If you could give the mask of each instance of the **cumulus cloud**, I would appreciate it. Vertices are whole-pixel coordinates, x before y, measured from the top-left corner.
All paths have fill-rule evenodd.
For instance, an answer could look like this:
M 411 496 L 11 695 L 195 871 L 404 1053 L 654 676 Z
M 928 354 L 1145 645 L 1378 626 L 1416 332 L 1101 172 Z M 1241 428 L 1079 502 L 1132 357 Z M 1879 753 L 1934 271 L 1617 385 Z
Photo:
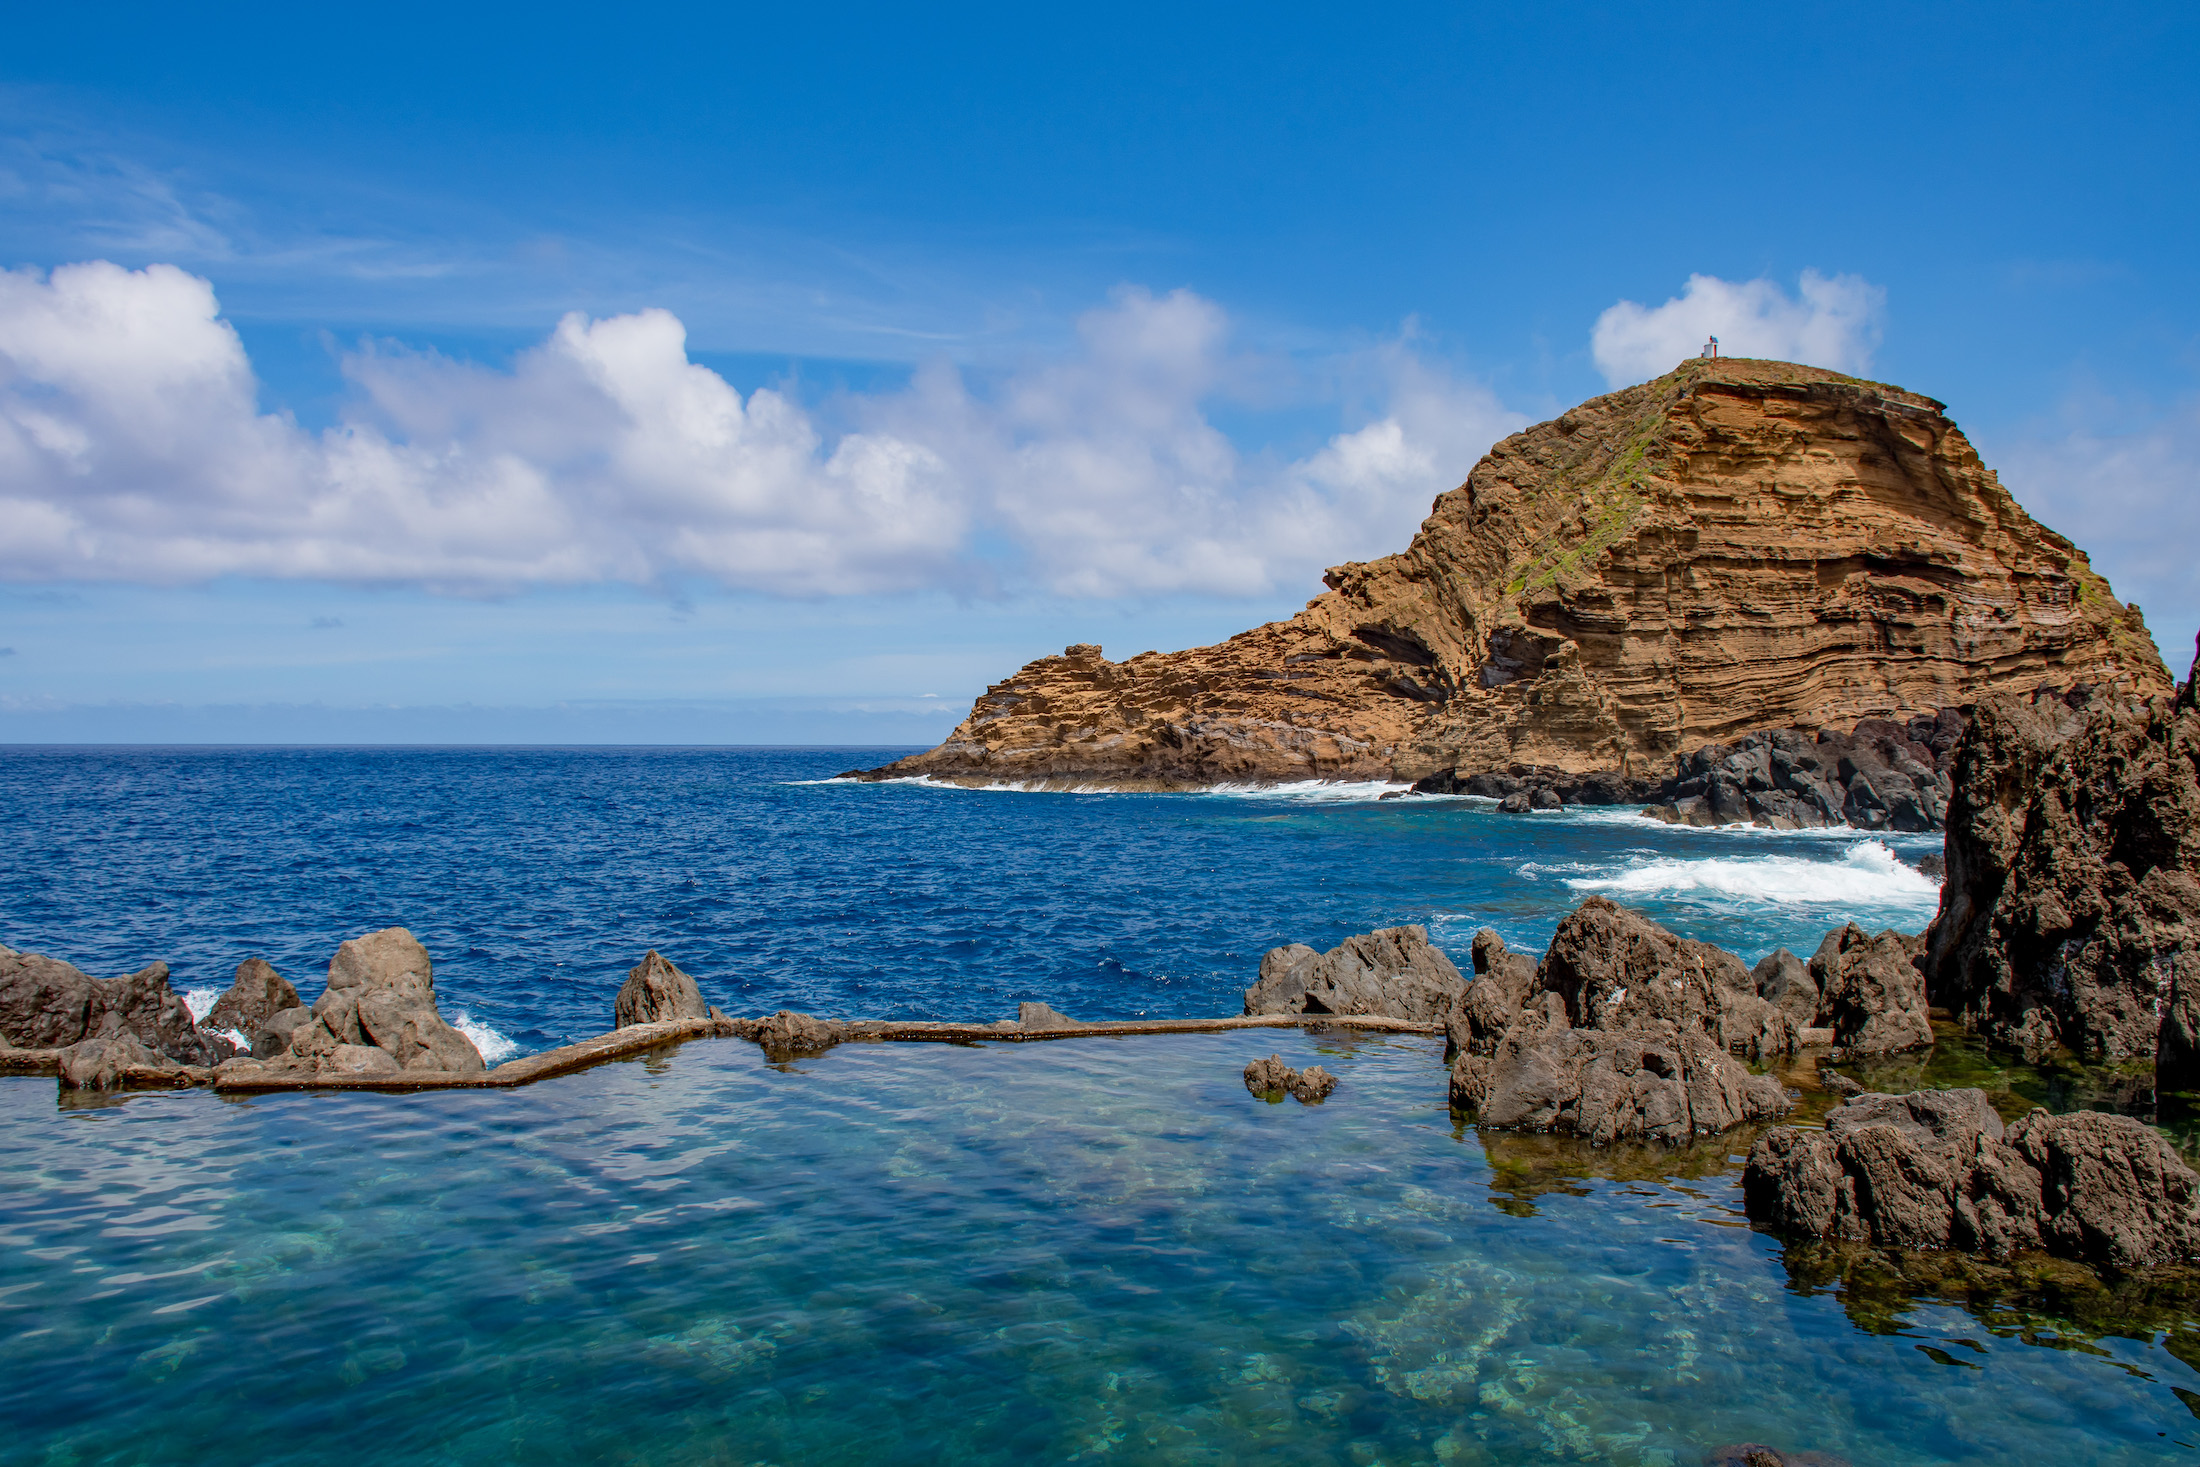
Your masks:
M 1592 331 L 1592 352 L 1598 368 L 1614 388 L 1659 376 L 1700 351 L 1709 336 L 1718 336 L 1722 354 L 1788 360 L 1855 374 L 1865 374 L 1881 337 L 1885 290 L 1855 275 L 1826 276 L 1805 269 L 1794 297 L 1768 278 L 1736 283 L 1708 275 L 1690 275 L 1682 294 L 1654 308 L 1623 300 L 1601 313 Z
M 848 403 L 853 430 L 830 436 L 800 402 L 767 388 L 744 395 L 687 356 L 681 321 L 660 309 L 595 321 L 575 313 L 504 369 L 387 347 L 364 348 L 344 363 L 356 394 L 339 425 L 316 435 L 258 407 L 255 374 L 208 281 L 165 265 L 134 271 L 98 263 L 0 274 L 0 575 L 13 580 L 198 581 L 224 575 L 421 585 L 464 592 L 614 580 L 647 585 L 700 576 L 732 588 L 801 595 L 1006 585 L 1093 598 L 1155 592 L 1259 594 L 1344 556 L 1393 549 L 1491 441 L 1521 424 L 1484 389 L 1450 380 L 1395 342 L 1368 361 L 1386 387 L 1379 415 L 1295 462 L 1248 459 L 1207 417 L 1207 404 L 1238 369 L 1224 312 L 1199 296 L 1125 290 L 1081 320 L 1076 351 L 981 387 L 945 364 L 921 370 L 908 388 Z

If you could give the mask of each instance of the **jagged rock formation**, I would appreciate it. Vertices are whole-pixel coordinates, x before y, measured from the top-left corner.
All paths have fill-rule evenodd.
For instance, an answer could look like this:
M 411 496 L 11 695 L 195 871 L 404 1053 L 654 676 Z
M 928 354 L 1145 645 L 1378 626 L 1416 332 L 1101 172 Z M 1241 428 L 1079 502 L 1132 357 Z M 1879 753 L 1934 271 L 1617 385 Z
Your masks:
M 254 1058 L 269 1067 L 337 1075 L 435 1071 L 461 1074 L 485 1072 L 485 1061 L 470 1039 L 442 1019 L 436 1006 L 431 960 L 425 948 L 405 928 L 393 927 L 342 942 L 331 960 L 326 991 L 309 1007 L 292 1007 L 273 1015 L 255 1037 Z
M 1781 1232 L 1910 1249 L 1956 1249 L 2000 1256 L 2032 1249 L 2126 1269 L 2200 1257 L 2200 1180 L 2160 1135 L 2133 1119 L 2088 1111 L 2056 1116 L 2037 1108 L 2007 1130 L 1981 1090 L 1918 1091 L 1905 1096 L 1865 1093 L 1827 1115 L 1823 1132 L 1778 1126 L 1758 1139 L 1743 1178 L 1744 1202 L 1751 1219 Z
M 62 1049 L 90 1041 L 130 1039 L 174 1064 L 211 1065 L 231 1055 L 235 1048 L 221 1036 L 200 1031 L 182 997 L 170 989 L 168 965 L 158 961 L 132 974 L 107 980 L 95 979 L 61 959 L 0 947 L 0 1040 L 11 1046 L 36 1050 Z
M 294 987 L 263 959 L 251 956 L 239 964 L 230 987 L 215 1003 L 201 1023 L 208 1030 L 234 1030 L 247 1036 L 256 1035 L 275 1014 L 299 1005 L 299 996 Z
M 640 963 L 632 969 L 615 997 L 615 1026 L 624 1028 L 637 1024 L 711 1017 L 711 1011 L 693 978 L 651 948 Z
M 1425 928 L 1414 925 L 1385 929 L 1353 937 L 1324 954 L 1300 943 L 1279 947 L 1263 956 L 1256 985 L 1246 991 L 1243 1010 L 1246 1015 L 1282 1014 L 1382 1015 L 1419 1022 L 1441 1022 L 1466 989 L 1466 981 L 1449 958 L 1429 942 Z
M 1973 1029 L 2036 1058 L 2062 1045 L 2099 1062 L 2158 1056 L 2158 1082 L 2163 1089 L 2200 1089 L 2200 694 L 2190 680 L 2178 696 L 2140 700 L 2106 691 L 1981 703 L 1956 759 L 1941 910 L 1929 933 L 1926 966 L 1932 998 Z
M 1873 937 L 1852 923 L 1828 934 L 1809 964 L 1810 981 L 1818 988 L 1819 1000 L 1814 1023 L 1831 1029 L 1833 1041 L 1851 1056 L 1877 1055 L 1933 1046 L 1924 979 L 1916 964 L 1922 941 L 1888 929 Z
M 1302 1071 L 1287 1066 L 1278 1055 L 1273 1055 L 1249 1062 L 1244 1068 L 1243 1078 L 1247 1091 L 1260 1098 L 1279 1101 L 1287 1094 L 1304 1104 L 1318 1104 L 1335 1091 L 1337 1079 L 1318 1064 Z
M 1110 662 L 1091 644 L 1038 660 L 989 690 L 941 747 L 867 774 L 1166 788 L 1234 781 L 1605 771 L 1662 781 L 1681 752 L 1761 730 L 1848 726 L 1863 718 L 1909 718 L 1997 694 L 2111 683 L 2143 697 L 2171 687 L 2136 608 L 2121 606 L 2075 545 L 2026 516 L 1935 400 L 1897 388 L 1776 361 L 1691 361 L 1663 378 L 1599 398 L 1497 444 L 1459 488 L 1440 497 L 1407 551 L 1327 572 L 1328 591 L 1299 614 L 1213 646 Z
M 1635 1137 L 1676 1144 L 1786 1112 L 1791 1104 L 1778 1080 L 1750 1074 L 1728 1051 L 1765 1052 L 1793 1047 L 1794 1029 L 1782 1012 L 1757 994 L 1753 977 L 1731 953 L 1677 937 L 1644 917 L 1594 897 L 1563 920 L 1541 965 L 1509 952 L 1495 932 L 1478 932 L 1472 951 L 1477 978 L 1446 1025 L 1453 1055 L 1451 1102 L 1489 1127 L 1566 1131 L 1601 1145 Z

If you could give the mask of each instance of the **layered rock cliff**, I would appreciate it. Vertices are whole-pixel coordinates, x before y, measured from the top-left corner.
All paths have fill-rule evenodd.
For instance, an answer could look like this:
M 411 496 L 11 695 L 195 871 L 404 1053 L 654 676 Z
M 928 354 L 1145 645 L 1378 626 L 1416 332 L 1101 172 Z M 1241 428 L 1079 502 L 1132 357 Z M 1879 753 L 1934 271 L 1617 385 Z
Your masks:
M 2173 688 L 2135 607 L 2123 607 L 2074 544 L 2028 518 L 1935 400 L 1894 387 L 1777 361 L 1691 361 L 1658 380 L 1599 398 L 1499 443 L 1433 510 L 1405 552 L 1328 571 L 1328 590 L 1297 615 L 1206 647 L 1110 662 L 1091 644 L 1038 660 L 989 690 L 942 746 L 870 774 L 1154 787 L 1315 778 L 1407 778 L 1521 769 L 1663 778 L 1680 752 L 1756 730 L 1850 724 L 1964 705 L 1985 694 L 2107 683 L 2141 697 Z

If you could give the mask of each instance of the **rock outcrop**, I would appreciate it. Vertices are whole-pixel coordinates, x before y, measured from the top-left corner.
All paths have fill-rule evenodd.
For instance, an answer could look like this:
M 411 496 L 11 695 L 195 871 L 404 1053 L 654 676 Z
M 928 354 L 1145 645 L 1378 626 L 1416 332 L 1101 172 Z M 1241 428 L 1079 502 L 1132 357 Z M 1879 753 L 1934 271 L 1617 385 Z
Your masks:
M 2109 683 L 2144 697 L 2171 687 L 2136 608 L 2121 606 L 2078 548 L 2024 514 L 1936 401 L 1902 389 L 1776 361 L 1690 361 L 1660 379 L 1593 400 L 1496 445 L 1459 488 L 1441 496 L 1405 552 L 1328 571 L 1328 590 L 1299 614 L 1208 647 L 1109 661 L 1097 645 L 1073 646 L 991 686 L 945 743 L 867 775 L 1142 788 L 1315 778 L 1465 778 L 1518 768 L 1663 781 L 1682 752 L 1765 730 L 1844 728 L 1864 719 L 1907 720 L 1994 694 Z M 1868 796 L 1841 779 L 1837 802 L 1896 820 L 1902 797 L 1867 774 Z M 1787 789 L 1791 810 L 1822 807 L 1807 787 Z
M 1828 1114 L 1823 1132 L 1778 1126 L 1757 1140 L 1743 1179 L 1745 1205 L 1752 1220 L 1783 1233 L 1909 1249 L 1955 1249 L 1998 1256 L 2035 1248 L 2082 1261 L 2127 1269 L 2200 1257 L 2200 1180 L 2160 1135 L 2131 1118 L 2086 1111 L 2056 1116 L 2038 1108 L 2006 1129 L 1981 1090 L 1918 1091 L 1902 1097 L 1866 1092 Z
M 200 1031 L 182 997 L 170 988 L 168 966 L 158 961 L 132 974 L 107 980 L 96 979 L 60 959 L 0 947 L 0 1039 L 15 1047 L 44 1050 L 59 1049 L 98 1039 L 129 1038 L 177 1064 L 210 1065 L 230 1056 L 235 1048 L 221 1036 Z
M 651 948 L 640 964 L 632 968 L 615 998 L 615 1027 L 671 1020 L 708 1018 L 711 1012 L 694 979 Z
M 1934 1045 L 1923 977 L 1915 964 L 1920 951 L 1919 940 L 1887 929 L 1874 938 L 1852 923 L 1829 933 L 1809 963 L 1809 975 L 1819 992 L 1818 1022 L 1832 1029 L 1833 1041 L 1851 1056 L 1886 1054 Z
M 2200 707 L 2191 681 L 2177 697 L 2133 698 L 2108 690 L 1981 703 L 1956 756 L 1941 910 L 1928 935 L 1926 969 L 1932 999 L 1968 1026 L 2035 1059 L 2060 1046 L 2105 1063 L 2158 1056 L 2159 1083 L 2166 1089 L 2200 1089 Z
M 1245 993 L 1243 1012 L 1247 1015 L 1290 1014 L 1379 1015 L 1419 1022 L 1441 1022 L 1468 986 L 1453 962 L 1429 942 L 1425 928 L 1411 924 L 1352 937 L 1324 954 L 1299 943 L 1273 949 L 1262 958 L 1257 983 Z
M 300 1005 L 297 990 L 263 959 L 251 956 L 239 964 L 231 986 L 216 1002 L 201 1023 L 204 1028 L 212 1030 L 233 1030 L 248 1036 L 257 1035 L 275 1014 Z
M 326 990 L 309 1008 L 293 1007 L 273 1015 L 255 1038 L 254 1057 L 271 1065 L 334 1074 L 393 1073 L 399 1071 L 482 1073 L 487 1067 L 474 1043 L 440 1017 L 436 1004 L 431 961 L 425 948 L 405 928 L 393 927 L 342 942 L 331 961 Z
M 744 1025 L 744 1032 L 763 1049 L 767 1058 L 776 1062 L 822 1053 L 840 1043 L 847 1033 L 847 1026 L 839 1021 L 823 1020 L 794 1011 L 780 1010 L 771 1015 Z
M 1286 1066 L 1278 1054 L 1267 1057 L 1249 1062 L 1243 1072 L 1244 1084 L 1249 1092 L 1260 1098 L 1278 1100 L 1288 1095 L 1304 1104 L 1319 1104 L 1335 1091 L 1337 1079 L 1318 1064 L 1303 1071 Z
M 1446 1024 L 1453 1056 L 1450 1084 L 1451 1102 L 1491 1127 L 1565 1131 L 1601 1144 L 1632 1138 L 1675 1144 L 1787 1112 L 1791 1100 L 1776 1079 L 1752 1074 L 1729 1051 L 1763 1054 L 1794 1047 L 1794 1029 L 1784 1013 L 1759 995 L 1752 975 L 1731 953 L 1677 937 L 1651 921 L 1601 898 L 1591 898 L 1564 919 L 1540 965 L 1510 953 L 1494 932 L 1477 933 L 1472 952 L 1477 977 Z

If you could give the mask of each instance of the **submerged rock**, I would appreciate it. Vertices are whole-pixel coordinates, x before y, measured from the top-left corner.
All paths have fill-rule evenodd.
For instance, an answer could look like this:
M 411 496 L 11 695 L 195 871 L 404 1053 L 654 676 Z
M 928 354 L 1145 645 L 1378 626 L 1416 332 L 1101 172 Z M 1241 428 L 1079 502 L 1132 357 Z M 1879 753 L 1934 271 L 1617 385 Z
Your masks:
M 615 1027 L 622 1028 L 637 1024 L 711 1017 L 710 1006 L 705 1002 L 694 979 L 651 948 L 640 963 L 630 970 L 615 999 Z
M 1285 1093 L 1305 1104 L 1319 1103 L 1333 1093 L 1338 1083 L 1336 1078 L 1318 1064 L 1300 1072 L 1285 1065 L 1278 1054 L 1248 1062 L 1242 1074 L 1247 1091 L 1257 1096 L 1280 1100 Z
M 1786 1112 L 1791 1101 L 1777 1079 L 1750 1074 L 1731 1052 L 1760 1055 L 1794 1048 L 1794 1029 L 1784 1012 L 1757 994 L 1755 979 L 1731 953 L 1678 937 L 1645 918 L 1601 898 L 1590 898 L 1562 922 L 1540 966 L 1510 952 L 1495 932 L 1478 932 L 1472 951 L 1477 977 L 1446 1022 L 1452 1057 L 1450 1101 L 1488 1127 L 1565 1131 L 1601 1144 L 1640 1138 L 1673 1144 Z
M 1714 1448 L 1703 1457 L 1704 1467 L 1852 1467 L 1847 1459 L 1828 1453 L 1811 1450 L 1783 1452 L 1760 1443 L 1737 1443 Z
M 2173 1263 L 2200 1256 L 2200 1180 L 2157 1133 L 2131 1118 L 2084 1111 L 2055 1117 L 2037 1108 L 2006 1130 L 1981 1090 L 1917 1091 L 1907 1096 L 1862 1093 L 1829 1114 L 1820 1133 L 1779 1126 L 1758 1139 L 1742 1181 L 1746 1208 L 1752 1220 L 1784 1233 L 1909 1249 L 1953 1249 L 1998 1256 L 2029 1249 L 2120 1268 Z
M 1273 949 L 1262 958 L 1258 982 L 1244 994 L 1245 1015 L 1305 1014 L 1378 1015 L 1425 1023 L 1441 1022 L 1468 986 L 1453 962 L 1428 941 L 1425 927 L 1415 925 L 1390 928 L 1352 937 L 1324 954 L 1300 943 Z
M 295 988 L 261 957 L 250 957 L 238 964 L 232 984 L 215 1003 L 201 1023 L 205 1029 L 229 1029 L 255 1037 L 276 1014 L 299 1006 L 300 1000 Z

